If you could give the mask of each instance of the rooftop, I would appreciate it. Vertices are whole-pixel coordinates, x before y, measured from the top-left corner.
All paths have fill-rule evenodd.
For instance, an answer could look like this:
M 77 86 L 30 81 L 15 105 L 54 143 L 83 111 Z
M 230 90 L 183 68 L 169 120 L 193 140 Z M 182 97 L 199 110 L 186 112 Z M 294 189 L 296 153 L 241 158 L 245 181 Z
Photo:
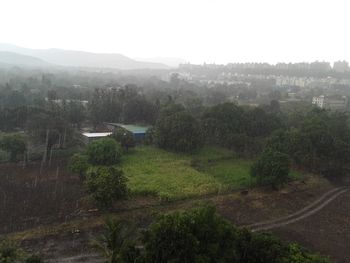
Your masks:
M 142 126 L 125 124 L 113 123 L 108 123 L 111 125 L 121 127 L 133 133 L 133 134 L 142 133 L 146 133 L 146 131 L 150 128 L 147 126 Z
M 82 133 L 84 137 L 85 136 L 89 138 L 104 137 L 108 136 L 112 134 L 112 132 L 102 132 L 98 133 Z

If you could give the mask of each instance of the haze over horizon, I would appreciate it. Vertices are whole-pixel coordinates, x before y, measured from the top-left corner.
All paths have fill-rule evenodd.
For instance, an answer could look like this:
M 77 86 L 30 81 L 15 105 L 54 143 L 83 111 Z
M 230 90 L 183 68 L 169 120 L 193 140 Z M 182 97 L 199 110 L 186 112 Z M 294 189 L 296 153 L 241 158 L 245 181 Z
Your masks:
M 0 43 L 9 43 L 24 47 L 41 49 L 54 48 L 102 53 L 117 53 L 133 58 L 174 57 L 193 63 L 200 63 L 261 62 L 275 63 L 280 62 L 325 61 L 350 60 L 350 38 L 347 34 L 348 16 L 348 2 L 339 0 L 328 1 L 274 0 L 261 1 L 255 0 L 240 0 L 236 1 L 220 0 L 215 2 L 209 1 L 189 1 L 181 0 L 174 2 L 158 0 L 143 1 L 81 0 L 70 1 L 66 0 L 54 0 L 50 1 L 38 0 L 29 1 L 13 0 L 0 3 L 1 9 L 6 11 L 0 16 Z

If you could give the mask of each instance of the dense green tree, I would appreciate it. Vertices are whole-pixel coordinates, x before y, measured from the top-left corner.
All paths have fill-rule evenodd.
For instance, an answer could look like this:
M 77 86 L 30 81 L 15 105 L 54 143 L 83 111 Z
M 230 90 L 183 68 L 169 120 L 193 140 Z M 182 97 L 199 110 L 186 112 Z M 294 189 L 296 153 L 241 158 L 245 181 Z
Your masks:
M 17 159 L 18 154 L 24 154 L 24 153 L 26 149 L 26 145 L 25 140 L 23 136 L 19 134 L 8 134 L 10 135 L 5 135 L 1 137 L 0 138 L 0 149 L 10 153 L 10 161 L 15 162 Z
M 88 168 L 89 168 L 88 157 L 87 155 L 81 154 L 74 154 L 71 158 L 68 166 L 69 170 L 80 175 L 81 178 L 84 178 L 85 175 Z
M 290 163 L 288 155 L 276 151 L 268 150 L 263 152 L 256 162 L 255 162 L 251 168 L 251 176 L 256 178 L 259 185 L 271 185 L 276 188 L 282 185 L 287 181 L 290 169 Z
M 155 128 L 155 140 L 157 145 L 162 148 L 175 151 L 182 152 L 192 152 L 196 150 L 203 145 L 203 138 L 199 122 L 193 117 L 189 114 L 182 111 L 177 113 L 169 115 L 164 115 L 158 119 Z
M 218 216 L 213 207 L 197 209 L 188 212 L 176 213 L 162 216 L 146 231 L 144 239 L 146 257 L 146 262 L 162 263 L 163 262 L 182 262 L 186 263 L 205 262 L 237 262 L 237 254 L 235 250 L 237 235 L 237 230 L 230 224 Z
M 215 213 L 215 209 L 209 206 L 182 212 L 177 212 L 160 216 L 156 220 L 144 233 L 140 241 L 142 245 L 142 249 L 137 249 L 135 245 L 137 241 L 126 246 L 121 251 L 118 245 L 115 251 L 120 255 L 129 255 L 129 257 L 122 257 L 120 262 L 130 263 L 132 262 L 155 263 L 159 262 L 210 263 L 218 262 L 257 263 L 329 263 L 328 259 L 317 254 L 313 254 L 294 243 L 286 244 L 276 237 L 270 234 L 264 233 L 253 233 L 246 229 L 238 229 Z
M 102 138 L 104 139 L 99 139 L 92 142 L 87 146 L 86 155 L 87 153 L 89 163 L 93 165 L 112 165 L 116 164 L 120 161 L 121 155 L 121 149 L 120 144 L 115 141 L 114 139 L 110 138 Z
M 155 122 L 157 114 L 157 110 L 156 106 L 145 99 L 145 98 L 138 96 L 131 100 L 126 102 L 123 109 L 123 122 L 126 123 L 141 123 L 152 124 Z
M 129 131 L 123 128 L 116 127 L 114 130 L 112 135 L 109 136 L 114 139 L 118 142 L 119 142 L 123 149 L 127 151 L 131 148 L 134 147 L 135 147 L 135 142 L 134 135 Z
M 85 108 L 80 102 L 76 101 L 71 101 L 67 103 L 66 112 L 65 112 L 67 120 L 71 123 L 75 124 L 79 129 L 81 125 L 81 124 L 85 119 L 86 110 Z
M 242 132 L 242 119 L 243 109 L 235 104 L 231 103 L 225 103 L 209 108 L 204 114 L 202 120 L 202 125 L 205 132 L 206 139 L 210 142 L 217 143 L 221 145 L 225 145 L 227 138 L 233 134 L 238 134 Z
M 126 184 L 127 180 L 122 171 L 114 166 L 92 166 L 87 170 L 86 175 L 86 179 L 84 183 L 88 191 L 94 199 L 101 207 L 107 208 L 112 207 L 113 201 L 127 197 L 128 191 Z
M 46 154 L 50 153 L 53 146 L 60 148 L 66 145 L 68 141 L 74 140 L 73 131 L 72 129 L 65 119 L 61 116 L 60 116 L 59 112 L 42 111 L 37 113 L 32 114 L 30 118 L 28 118 L 26 128 L 32 140 L 36 143 L 40 144 L 45 145 L 46 151 L 45 149 Z
M 249 136 L 254 137 L 267 136 L 274 130 L 282 126 L 278 119 L 275 115 L 271 114 L 268 114 L 267 112 L 260 108 L 255 108 L 251 109 L 246 109 L 242 117 L 243 118 L 242 125 L 245 133 Z

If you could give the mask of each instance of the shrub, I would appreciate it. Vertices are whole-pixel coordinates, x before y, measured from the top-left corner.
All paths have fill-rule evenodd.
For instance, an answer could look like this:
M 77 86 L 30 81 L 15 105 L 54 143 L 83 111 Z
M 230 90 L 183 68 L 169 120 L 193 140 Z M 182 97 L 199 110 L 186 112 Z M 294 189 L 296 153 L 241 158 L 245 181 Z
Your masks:
M 44 262 L 40 256 L 36 255 L 32 255 L 30 256 L 26 259 L 25 263 L 42 263 Z
M 156 128 L 153 127 L 149 128 L 146 132 L 144 142 L 146 145 L 150 145 L 155 143 L 155 129 Z
M 74 154 L 71 158 L 68 166 L 69 170 L 80 175 L 82 178 L 84 177 L 87 170 L 89 168 L 88 157 L 87 155 L 79 154 Z
M 3 263 L 8 263 L 17 262 L 24 259 L 25 255 L 24 251 L 21 250 L 15 242 L 5 239 L 1 240 L 0 241 L 0 262 Z
M 26 149 L 26 145 L 23 136 L 22 136 L 18 134 L 13 134 L 9 135 L 4 135 L 0 140 L 0 148 L 9 153 L 11 162 L 15 162 L 18 154 L 23 154 Z
M 114 166 L 95 166 L 89 168 L 86 176 L 85 185 L 88 191 L 99 205 L 102 207 L 110 207 L 115 200 L 126 197 L 128 192 L 126 182 L 127 180 L 122 171 Z
M 281 186 L 287 181 L 290 169 L 290 163 L 288 155 L 275 151 L 269 150 L 262 153 L 258 160 L 254 163 L 251 169 L 251 176 L 256 177 L 258 185 L 270 185 L 276 188 Z
M 116 164 L 120 161 L 121 155 L 121 151 L 119 143 L 117 143 L 114 139 L 110 138 L 104 138 L 92 142 L 88 145 L 86 153 L 87 153 L 89 163 L 93 165 L 112 165 Z
M 109 136 L 114 139 L 121 144 L 122 148 L 127 151 L 129 150 L 129 148 L 135 147 L 135 142 L 134 135 L 129 131 L 123 128 L 119 128 L 117 127 L 113 132 L 113 134 Z

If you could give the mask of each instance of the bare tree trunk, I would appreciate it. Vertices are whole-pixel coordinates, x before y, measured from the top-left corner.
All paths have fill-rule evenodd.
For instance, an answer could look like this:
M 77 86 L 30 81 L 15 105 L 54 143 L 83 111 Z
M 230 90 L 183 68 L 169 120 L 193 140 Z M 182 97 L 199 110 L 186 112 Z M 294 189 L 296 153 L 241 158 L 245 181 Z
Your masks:
M 54 197 L 56 200 L 57 192 L 58 179 L 59 175 L 59 166 L 57 166 L 56 173 L 56 179 L 55 184 Z
M 49 167 L 51 167 L 52 160 L 53 148 L 55 147 L 51 147 L 50 152 L 49 163 Z
M 43 156 L 40 169 L 40 174 L 42 174 L 42 170 L 44 165 L 47 161 L 48 146 L 49 142 L 49 129 L 47 129 L 46 134 L 45 146 L 45 150 Z
M 67 128 L 65 127 L 64 135 L 63 139 L 63 143 L 62 147 L 65 148 L 66 146 L 66 142 Z
M 24 151 L 23 156 L 23 164 L 22 168 L 25 169 L 26 165 L 26 158 L 27 154 L 26 151 Z

